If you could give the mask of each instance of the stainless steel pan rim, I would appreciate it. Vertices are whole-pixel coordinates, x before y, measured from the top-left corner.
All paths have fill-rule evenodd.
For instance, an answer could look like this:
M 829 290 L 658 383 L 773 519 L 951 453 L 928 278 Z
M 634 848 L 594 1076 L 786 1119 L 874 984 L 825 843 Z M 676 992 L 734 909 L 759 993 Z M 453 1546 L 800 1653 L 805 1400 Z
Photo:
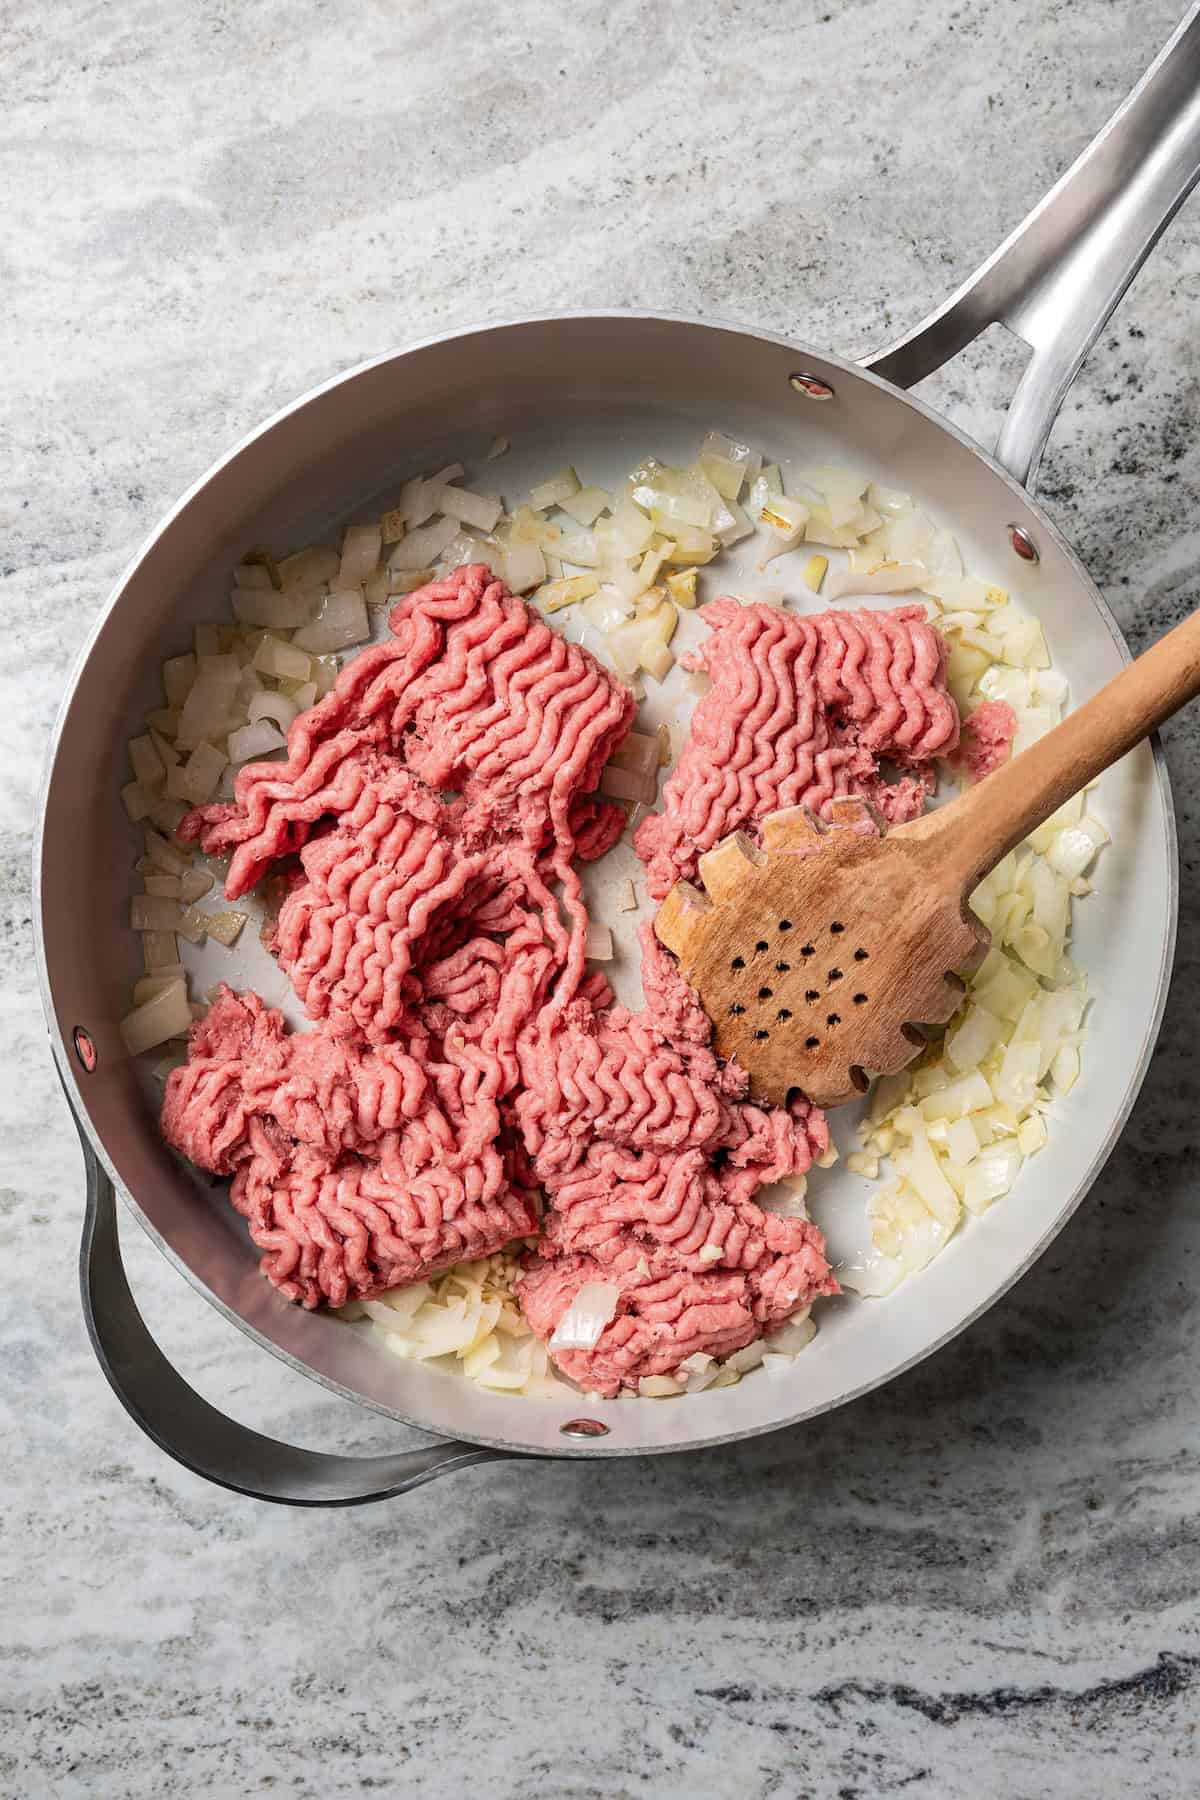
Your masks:
M 929 408 L 865 368 L 823 352 L 815 355 L 773 334 L 708 323 L 672 313 L 583 311 L 431 335 L 404 351 L 385 354 L 324 382 L 245 438 L 193 485 L 147 541 L 115 587 L 79 658 L 52 740 L 35 841 L 35 936 L 39 979 L 48 1020 L 55 1015 L 44 927 L 42 874 L 48 796 L 65 720 L 91 653 L 116 605 L 156 545 L 208 484 L 248 449 L 314 402 L 364 375 L 447 345 L 545 326 L 669 327 L 771 347 L 848 384 L 864 384 L 899 402 L 980 463 L 1011 492 L 1014 518 L 1031 518 L 1041 543 L 1052 546 L 1077 577 L 1123 660 L 1129 656 L 1116 622 L 1057 528 L 1008 471 L 1034 468 L 1052 416 L 1078 361 L 1200 170 L 1199 32 L 1196 7 L 1117 117 L 1041 206 L 952 303 L 875 363 L 900 382 L 919 378 L 995 317 L 1013 323 L 1036 350 L 1003 442 L 1007 469 Z M 522 1443 L 521 1454 L 599 1457 L 710 1447 L 800 1422 L 867 1393 L 947 1343 L 1012 1286 L 1055 1237 L 1087 1192 L 1111 1150 L 1141 1085 L 1161 1020 L 1173 952 L 1178 902 L 1178 851 L 1165 764 L 1156 743 L 1153 762 L 1165 860 L 1165 910 L 1154 998 L 1130 1074 L 1102 1142 L 1034 1245 L 974 1307 L 927 1345 L 837 1397 L 736 1429 L 635 1445 L 585 1438 L 548 1447 Z M 111 1382 L 145 1428 L 180 1459 L 226 1485 L 296 1503 L 334 1504 L 396 1492 L 445 1468 L 514 1450 L 506 1440 L 475 1429 L 458 1431 L 461 1444 L 377 1460 L 370 1474 L 327 1480 L 304 1470 L 291 1482 L 263 1477 L 251 1445 L 255 1469 L 244 1480 L 235 1465 L 188 1454 L 129 1400 L 137 1369 L 117 1371 L 93 1321 L 94 1336 Z M 388 1416 L 428 1430 L 428 1423 L 344 1385 L 275 1342 L 217 1296 L 155 1228 L 119 1177 L 94 1124 L 62 1032 L 51 1029 L 53 1049 L 90 1163 L 89 1239 L 92 1249 L 109 1234 L 110 1179 L 158 1246 L 223 1315 L 292 1368 Z M 1057 206 L 1070 241 L 1064 253 L 1050 229 Z M 1119 185 L 1104 165 L 1115 156 L 1121 168 Z M 1155 116 L 1169 102 L 1176 110 L 1168 119 Z M 1128 153 L 1143 160 L 1130 174 Z M 1057 305 L 1044 304 L 1048 282 Z

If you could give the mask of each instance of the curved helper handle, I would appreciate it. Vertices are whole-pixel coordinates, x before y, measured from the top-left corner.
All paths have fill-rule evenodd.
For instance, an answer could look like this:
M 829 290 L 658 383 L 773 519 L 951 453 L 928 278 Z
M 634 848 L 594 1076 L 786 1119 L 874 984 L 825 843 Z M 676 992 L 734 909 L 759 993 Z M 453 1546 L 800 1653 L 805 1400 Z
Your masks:
M 899 341 L 864 362 L 865 366 L 899 386 L 910 387 L 937 369 L 992 323 L 1004 323 L 1034 352 L 1015 394 L 995 451 L 997 458 L 1024 486 L 1032 487 L 1051 426 L 1065 396 L 1091 346 L 1161 234 L 1200 176 L 1200 4 L 1194 4 L 1155 62 L 1103 130 L 1029 216 L 945 304 Z
M 121 1260 L 114 1188 L 81 1132 L 87 1175 L 87 1198 L 80 1257 L 80 1282 L 85 1316 L 94 1351 L 109 1384 L 136 1424 L 167 1454 L 200 1477 L 256 1499 L 297 1506 L 341 1506 L 389 1498 L 472 1464 L 508 1459 L 515 1454 L 456 1442 L 440 1442 L 414 1450 L 376 1457 L 340 1456 L 315 1452 L 265 1437 L 220 1413 L 190 1388 L 162 1353 L 136 1308 Z

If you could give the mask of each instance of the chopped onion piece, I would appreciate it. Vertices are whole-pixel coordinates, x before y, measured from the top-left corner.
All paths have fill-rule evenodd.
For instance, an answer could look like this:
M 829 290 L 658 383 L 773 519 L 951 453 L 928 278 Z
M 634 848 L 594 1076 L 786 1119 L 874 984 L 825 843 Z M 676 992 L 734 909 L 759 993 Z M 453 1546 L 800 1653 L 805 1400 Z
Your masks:
M 144 971 L 149 975 L 173 968 L 180 963 L 178 942 L 174 931 L 145 931 L 140 934 L 141 938 Z
M 134 983 L 131 997 L 135 1008 L 140 1007 L 169 988 L 186 979 L 181 965 L 177 965 L 175 970 L 152 975 L 144 975 Z
M 152 998 L 137 1007 L 121 1021 L 120 1030 L 127 1051 L 132 1055 L 138 1055 L 172 1038 L 189 1032 L 192 1022 L 185 981 L 179 980 L 173 982 Z
M 208 892 L 214 884 L 214 877 L 207 870 L 193 869 L 189 868 L 179 879 L 179 897 L 186 904 L 191 904 Z
M 510 446 L 509 439 L 504 436 L 495 436 L 486 454 L 486 460 L 496 460 L 507 452 Z
M 136 781 L 125 784 L 121 789 L 121 799 L 126 812 L 131 822 L 139 823 L 148 816 L 153 804 L 153 797 L 142 789 Z
M 202 943 L 207 931 L 207 917 L 194 906 L 188 906 L 182 913 L 176 924 L 176 931 L 194 945 Z
M 513 594 L 524 594 L 544 583 L 546 579 L 546 566 L 544 552 L 535 544 L 513 543 L 503 554 L 501 560 L 501 576 Z
M 594 576 L 565 577 L 539 588 L 532 598 L 544 613 L 552 613 L 596 594 L 599 584 Z
M 172 932 L 176 929 L 180 915 L 178 900 L 146 894 L 131 896 L 130 917 L 131 928 L 137 932 Z
M 165 873 L 180 876 L 185 875 L 191 867 L 191 855 L 175 847 L 156 831 L 147 827 L 144 834 L 145 856 L 151 864 Z
M 363 642 L 370 636 L 370 623 L 361 590 L 333 591 L 323 598 L 317 618 L 313 623 L 296 632 L 292 640 L 295 649 L 312 654 L 323 655 Z
M 248 710 L 248 722 L 252 724 L 262 719 L 270 719 L 285 733 L 300 709 L 296 700 L 280 692 L 260 691 L 251 698 Z
M 626 496 L 613 508 L 612 523 L 613 538 L 621 553 L 629 557 L 640 556 L 649 545 L 654 535 L 654 523 Z
M 314 704 L 317 697 L 317 686 L 314 681 L 299 684 L 290 695 L 295 705 L 297 715 L 307 710 Z
M 887 595 L 919 588 L 926 572 L 922 564 L 916 563 L 886 562 L 868 573 L 857 573 L 839 570 L 830 576 L 826 588 L 826 598 L 836 601 L 847 594 L 864 594 Z
M 427 492 L 436 510 L 452 519 L 485 532 L 493 531 L 503 509 L 501 501 L 497 497 L 478 494 L 449 485 L 429 483 Z
M 339 550 L 327 545 L 319 545 L 300 550 L 279 563 L 279 573 L 285 590 L 291 588 L 318 589 L 336 578 L 341 560 Z
M 766 1347 L 762 1339 L 758 1339 L 736 1350 L 723 1361 L 723 1368 L 740 1373 L 745 1373 L 759 1366 L 762 1361 Z
M 695 567 L 691 567 L 666 575 L 666 586 L 676 605 L 687 610 L 695 609 L 697 602 L 696 589 L 697 575 Z
M 655 1399 L 676 1397 L 687 1392 L 687 1384 L 676 1381 L 668 1375 L 661 1374 L 640 1377 L 638 1381 L 638 1393 L 640 1397 Z
M 164 874 L 149 874 L 144 877 L 145 894 L 160 898 L 167 898 L 178 901 L 181 896 L 181 878 Z
M 235 588 L 231 595 L 231 604 L 235 617 L 245 625 L 273 630 L 289 630 L 308 624 L 316 608 L 316 589 L 295 587 L 278 592 L 269 588 L 253 590 Z
M 206 741 L 197 745 L 188 758 L 187 762 L 173 767 L 168 773 L 168 795 L 196 806 L 207 802 L 213 794 L 228 759 L 222 751 Z
M 599 785 L 599 792 L 606 797 L 622 801 L 638 801 L 652 805 L 657 795 L 657 784 L 656 773 L 649 774 L 630 768 L 618 767 L 611 762 L 603 770 Z
M 962 1201 L 969 1211 L 976 1214 L 983 1212 L 997 1199 L 1009 1192 L 1020 1169 L 1023 1155 L 1017 1143 L 994 1145 L 980 1152 L 967 1174 Z
M 610 757 L 608 766 L 631 770 L 645 775 L 655 775 L 661 763 L 660 753 L 661 741 L 657 734 L 653 736 L 631 730 L 626 737 Z
M 594 919 L 589 918 L 585 944 L 585 956 L 591 960 L 602 961 L 611 961 L 614 953 L 612 932 L 608 926 Z
M 600 514 L 611 508 L 611 497 L 605 489 L 594 485 L 580 488 L 573 494 L 565 497 L 559 504 L 581 527 L 591 526 Z
M 207 933 L 227 948 L 233 946 L 248 920 L 249 914 L 239 911 L 225 911 L 204 916 Z
M 256 649 L 253 661 L 254 668 L 264 674 L 278 678 L 284 677 L 302 682 L 310 679 L 311 665 L 309 656 L 299 649 L 272 637 L 265 637 Z
M 149 791 L 161 786 L 165 775 L 165 766 L 150 736 L 144 735 L 128 740 L 128 754 L 135 781 L 145 790 Z
M 242 764 L 286 747 L 286 740 L 273 723 L 265 719 L 261 719 L 229 734 L 228 744 L 231 762 Z
M 566 467 L 531 490 L 529 504 L 534 511 L 543 511 L 579 493 L 581 486 L 574 468 Z
M 379 525 L 354 525 L 347 527 L 343 539 L 339 566 L 335 580 L 336 587 L 343 591 L 360 587 L 376 569 L 380 559 L 382 544 L 382 531 Z
M 577 1349 L 592 1350 L 607 1326 L 615 1316 L 621 1291 L 612 1283 L 585 1281 L 559 1320 L 549 1341 L 550 1350 Z
M 405 538 L 393 548 L 389 560 L 389 571 L 396 572 L 424 569 L 435 564 L 442 552 L 457 534 L 458 522 L 454 518 L 442 517 L 408 532 Z
M 175 710 L 181 709 L 196 679 L 196 657 L 190 653 L 178 657 L 167 659 L 162 666 L 162 680 L 168 708 Z

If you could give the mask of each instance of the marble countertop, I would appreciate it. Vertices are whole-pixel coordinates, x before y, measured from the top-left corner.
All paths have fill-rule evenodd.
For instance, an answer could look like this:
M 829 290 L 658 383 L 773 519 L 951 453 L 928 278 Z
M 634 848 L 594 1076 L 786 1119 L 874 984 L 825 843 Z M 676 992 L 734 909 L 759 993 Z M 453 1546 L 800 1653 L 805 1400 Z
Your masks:
M 1128 1129 L 1091 1198 L 1037 1268 L 970 1332 L 884 1392 L 805 1429 L 700 1456 L 602 1466 L 490 1466 L 358 1513 L 285 1513 L 213 1490 L 167 1461 L 132 1428 L 92 1362 L 74 1290 L 81 1161 L 47 1053 L 30 949 L 29 849 L 43 746 L 70 662 L 112 580 L 161 511 L 240 432 L 328 372 L 452 322 L 589 302 L 677 308 L 739 319 L 852 352 L 878 344 L 956 285 L 1082 147 L 1169 32 L 1182 0 L 923 0 L 733 0 L 338 8 L 317 0 L 136 0 L 118 9 L 63 0 L 43 9 L 0 8 L 6 386 L 0 412 L 0 571 L 9 651 L 0 661 L 3 1078 L 0 1082 L 0 1435 L 7 1449 L 0 1545 L 0 1792 L 33 1796 L 204 1794 L 659 1797 L 1191 1795 L 1200 1716 L 1197 1150 L 1200 736 L 1191 717 L 1166 733 L 1182 831 L 1184 890 L 1179 959 L 1159 1053 Z M 1199 602 L 1200 203 L 1192 202 L 1139 279 L 1069 399 L 1046 460 L 1041 490 L 1138 645 Z M 125 1235 L 133 1282 L 151 1323 L 202 1392 L 263 1429 L 325 1447 L 394 1445 L 396 1433 L 294 1376 L 232 1331 L 131 1228 Z M 990 443 L 1012 386 L 1012 350 L 990 338 L 927 387 L 933 400 Z

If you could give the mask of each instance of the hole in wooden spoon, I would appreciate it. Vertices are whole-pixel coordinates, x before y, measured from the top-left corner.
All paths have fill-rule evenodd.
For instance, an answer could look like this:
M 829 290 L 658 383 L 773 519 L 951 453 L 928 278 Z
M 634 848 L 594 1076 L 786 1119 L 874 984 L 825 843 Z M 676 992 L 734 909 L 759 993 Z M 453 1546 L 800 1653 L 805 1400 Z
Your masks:
M 755 1031 L 754 1036 L 757 1041 L 766 1041 L 770 1035 L 767 1030 L 761 1028 Z
M 730 966 L 732 971 L 739 971 L 745 968 L 745 962 L 742 957 L 738 956 L 733 958 Z
M 860 963 L 868 959 L 868 953 L 866 949 L 859 947 L 854 951 L 854 959 Z
M 820 998 L 819 991 L 814 989 L 810 989 L 805 991 L 805 999 L 809 1004 L 814 1003 Z
M 828 970 L 827 977 L 830 983 L 842 980 L 842 971 L 835 967 Z
M 777 1022 L 783 1023 L 791 1019 L 792 1014 L 789 1009 L 783 1008 L 778 1011 L 777 1016 Z
M 827 1016 L 827 1026 L 832 1027 L 837 1026 L 840 1022 L 840 1017 L 837 1013 L 832 1013 Z
M 772 991 L 768 986 L 763 986 L 758 991 L 757 998 L 761 1001 L 769 1000 L 772 996 Z
M 866 1004 L 868 996 L 864 993 L 858 993 L 853 996 L 854 1004 L 858 1005 Z
M 805 1047 L 811 1050 L 819 1047 L 819 1039 L 815 1036 L 809 1036 L 805 1041 Z
M 843 932 L 845 928 L 843 923 L 835 920 L 830 925 L 830 932 L 834 935 L 839 935 Z

